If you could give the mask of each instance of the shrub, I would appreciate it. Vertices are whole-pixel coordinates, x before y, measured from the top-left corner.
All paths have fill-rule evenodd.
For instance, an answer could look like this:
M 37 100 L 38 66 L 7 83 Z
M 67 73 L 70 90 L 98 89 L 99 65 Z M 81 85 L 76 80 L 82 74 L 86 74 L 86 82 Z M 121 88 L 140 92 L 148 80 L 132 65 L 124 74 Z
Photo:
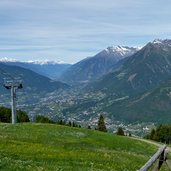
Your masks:
M 36 116 L 36 123 L 55 123 L 55 122 L 51 120 L 47 117 L 41 115 L 37 115 L 39 116 Z

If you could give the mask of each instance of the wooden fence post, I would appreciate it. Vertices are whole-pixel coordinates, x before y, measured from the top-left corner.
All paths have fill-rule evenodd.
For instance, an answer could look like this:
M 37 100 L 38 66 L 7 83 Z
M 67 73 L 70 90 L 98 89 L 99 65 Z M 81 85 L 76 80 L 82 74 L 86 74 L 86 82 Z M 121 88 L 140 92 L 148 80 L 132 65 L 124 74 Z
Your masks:
M 165 159 L 164 154 L 165 156 L 165 149 L 164 149 L 159 158 L 158 167 L 158 169 L 160 169 Z
M 157 168 L 158 170 L 159 166 L 160 168 L 164 160 L 164 152 L 166 148 L 166 145 L 162 146 L 148 161 L 144 166 L 139 169 L 139 171 L 146 171 L 155 163 L 158 158 L 159 158 L 158 168 Z

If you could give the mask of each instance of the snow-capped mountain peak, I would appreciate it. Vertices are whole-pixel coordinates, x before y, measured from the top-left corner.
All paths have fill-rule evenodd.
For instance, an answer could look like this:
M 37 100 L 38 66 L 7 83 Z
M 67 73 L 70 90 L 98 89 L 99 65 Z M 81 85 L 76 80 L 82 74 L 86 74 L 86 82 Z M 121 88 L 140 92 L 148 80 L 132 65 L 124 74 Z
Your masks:
M 123 57 L 129 56 L 133 54 L 137 51 L 141 49 L 136 47 L 121 46 L 117 45 L 119 46 L 111 46 L 105 49 L 106 52 L 109 53 L 114 53 L 119 56 L 125 56 Z
M 17 62 L 17 60 L 13 58 L 9 58 L 5 57 L 4 58 L 0 58 L 0 62 L 5 62 L 3 63 L 8 62 Z
M 61 61 L 54 61 L 46 60 L 42 61 L 44 60 L 40 61 L 42 60 L 37 60 L 33 61 L 29 60 L 31 61 L 27 61 L 27 63 L 36 64 L 43 65 L 47 65 L 52 64 L 50 65 L 61 64 L 65 64 L 65 62 Z
M 162 44 L 163 42 L 164 41 L 160 39 L 156 39 L 151 43 L 156 44 Z
M 10 63 L 14 62 L 15 63 L 16 62 L 27 63 L 41 65 L 49 65 L 52 64 L 50 65 L 60 64 L 64 64 L 66 63 L 62 61 L 58 61 L 46 60 L 36 60 L 22 61 L 17 60 L 13 58 L 9 58 L 5 57 L 4 58 L 0 58 L 0 62 L 5 63 L 11 62 Z
M 163 39 L 156 39 L 151 43 L 159 45 L 169 45 L 170 47 L 171 43 L 171 40 L 167 39 L 161 40 Z

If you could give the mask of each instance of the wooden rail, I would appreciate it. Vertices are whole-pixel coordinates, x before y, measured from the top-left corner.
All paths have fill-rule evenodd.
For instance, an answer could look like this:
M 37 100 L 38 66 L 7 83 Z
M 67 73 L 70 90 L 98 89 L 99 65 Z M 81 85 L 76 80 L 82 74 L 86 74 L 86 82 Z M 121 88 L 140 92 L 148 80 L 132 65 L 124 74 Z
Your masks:
M 165 153 L 166 145 L 165 145 L 161 147 L 150 159 L 143 167 L 138 170 L 141 171 L 147 171 L 157 160 L 158 158 L 159 160 L 159 161 L 157 165 L 153 170 L 156 171 L 154 170 L 159 170 L 161 166 L 165 160 Z
M 166 162 L 167 165 L 170 170 L 171 170 L 171 161 L 167 159 Z

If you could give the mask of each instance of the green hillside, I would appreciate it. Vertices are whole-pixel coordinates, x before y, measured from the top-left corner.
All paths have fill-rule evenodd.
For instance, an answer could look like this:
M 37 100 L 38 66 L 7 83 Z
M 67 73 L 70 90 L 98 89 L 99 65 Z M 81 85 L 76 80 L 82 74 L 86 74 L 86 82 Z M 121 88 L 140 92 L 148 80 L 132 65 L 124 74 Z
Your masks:
M 104 107 L 103 110 L 109 113 L 120 120 L 124 120 L 128 122 L 136 122 L 137 120 L 141 120 L 142 122 L 146 122 L 165 123 L 170 123 L 171 121 L 170 113 L 171 109 L 171 80 L 168 80 L 156 88 L 150 91 L 148 91 L 140 95 L 133 97 L 125 99 L 119 101 L 115 101 L 109 105 Z
M 73 128 L 63 126 L 47 124 L 32 124 L 30 123 L 13 125 L 0 123 L 0 170 L 9 171 L 21 170 L 25 171 L 29 170 L 34 171 L 40 170 L 59 171 L 75 171 L 79 170 L 83 171 L 87 171 L 91 170 L 96 171 L 108 170 L 112 171 L 134 171 L 141 167 L 158 148 L 153 145 L 126 137 L 121 137 L 110 134 L 87 129 Z

